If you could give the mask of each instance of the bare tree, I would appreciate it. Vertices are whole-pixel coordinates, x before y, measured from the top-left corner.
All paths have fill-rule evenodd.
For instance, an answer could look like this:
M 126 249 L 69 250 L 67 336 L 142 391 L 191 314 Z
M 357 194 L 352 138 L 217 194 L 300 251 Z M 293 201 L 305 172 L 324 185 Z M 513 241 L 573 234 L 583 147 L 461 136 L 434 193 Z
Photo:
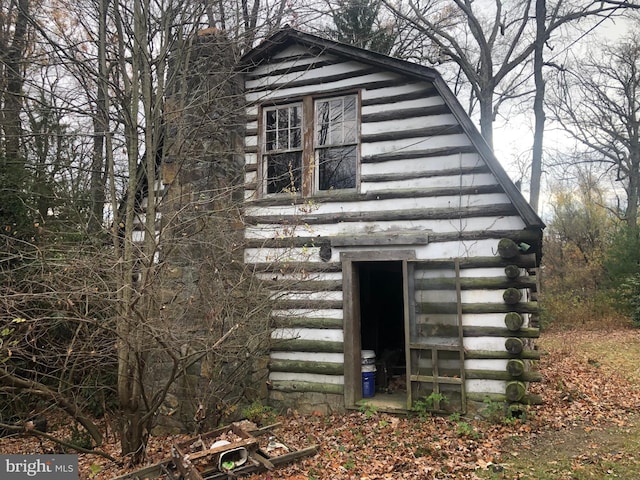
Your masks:
M 635 33 L 612 45 L 605 46 L 600 54 L 592 54 L 586 59 L 580 59 L 575 70 L 565 69 L 559 80 L 554 86 L 552 99 L 548 103 L 554 117 L 573 138 L 586 149 L 595 153 L 600 161 L 608 165 L 610 171 L 622 185 L 625 195 L 623 218 L 632 231 L 638 231 L 638 209 L 640 178 L 640 37 Z
M 508 2 L 497 0 L 490 2 L 474 2 L 470 0 L 432 0 L 425 2 L 409 1 L 409 11 L 403 11 L 392 2 L 386 1 L 387 6 L 415 26 L 433 44 L 432 55 L 425 59 L 436 64 L 452 60 L 458 69 L 458 78 L 462 77 L 470 88 L 469 109 L 470 114 L 478 106 L 481 133 L 489 145 L 493 145 L 493 123 L 502 105 L 511 99 L 532 95 L 533 89 L 529 82 L 533 70 L 537 71 L 536 87 L 538 95 L 536 104 L 537 126 L 531 183 L 532 187 L 532 206 L 537 207 L 541 172 L 542 136 L 544 120 L 540 99 L 544 93 L 541 73 L 543 65 L 543 48 L 562 27 L 582 19 L 607 17 L 622 14 L 625 8 L 638 8 L 637 2 L 605 1 L 572 2 L 559 0 L 548 6 L 545 0 Z M 531 55 L 538 46 L 533 67 Z
M 18 0 L 20 1 L 0 4 L 0 180 L 2 184 L 2 192 L 0 210 L 0 221 L 4 230 L 8 229 L 28 237 L 31 232 L 27 230 L 29 223 L 27 212 L 24 206 L 24 183 L 26 175 L 24 152 L 22 148 L 22 124 L 21 117 L 23 106 L 22 90 L 25 79 L 24 75 L 28 49 L 30 0 Z
M 85 223 L 91 234 L 79 229 L 76 235 L 58 235 L 42 224 L 40 241 L 20 244 L 17 254 L 0 256 L 2 312 L 0 316 L 0 393 L 28 400 L 37 390 L 49 403 L 70 413 L 89 433 L 95 445 L 102 439 L 85 410 L 90 402 L 81 392 L 92 391 L 78 379 L 95 379 L 96 389 L 112 398 L 117 389 L 122 451 L 133 463 L 144 459 L 146 440 L 160 413 L 194 429 L 214 424 L 244 398 L 261 398 L 257 386 L 266 384 L 250 376 L 253 360 L 264 352 L 269 338 L 269 294 L 244 267 L 239 191 L 243 170 L 236 154 L 244 110 L 234 84 L 234 64 L 241 53 L 269 30 L 280 25 L 289 7 L 286 2 L 264 3 L 169 1 L 90 0 L 67 3 L 72 16 L 25 17 L 42 42 L 39 50 L 64 81 L 43 102 L 33 89 L 28 130 L 14 137 L 36 151 L 37 143 L 25 141 L 29 133 L 45 133 L 41 108 L 51 106 L 57 120 L 70 119 L 77 129 L 58 133 L 46 129 L 47 137 L 82 142 L 89 165 L 74 156 L 66 167 L 75 173 L 83 173 L 83 195 L 91 192 L 93 221 Z M 118 380 L 111 384 L 92 369 L 101 367 Z M 39 356 L 37 347 L 50 343 L 51 357 Z M 51 337 L 54 327 L 64 327 L 62 338 Z M 55 152 L 51 149 L 36 158 L 46 161 Z M 101 215 L 104 210 L 115 219 L 112 224 Z M 56 217 L 60 210 L 43 207 Z M 99 231 L 111 234 L 107 242 Z M 50 178 L 63 178 L 59 171 Z

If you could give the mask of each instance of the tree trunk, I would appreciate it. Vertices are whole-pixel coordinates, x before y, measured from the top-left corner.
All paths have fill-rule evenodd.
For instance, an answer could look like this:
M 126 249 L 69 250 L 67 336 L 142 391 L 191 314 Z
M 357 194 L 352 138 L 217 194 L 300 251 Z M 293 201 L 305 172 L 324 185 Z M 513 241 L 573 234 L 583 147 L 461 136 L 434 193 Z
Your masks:
M 146 446 L 149 433 L 147 429 L 143 424 L 142 419 L 142 414 L 138 408 L 131 411 L 123 411 L 121 419 L 121 446 L 123 454 L 129 456 L 129 463 L 134 465 L 141 464 L 145 458 Z
M 491 149 L 493 149 L 493 87 L 491 87 L 488 92 L 483 90 L 482 95 L 478 100 L 480 105 L 480 129 L 483 137 Z
M 628 200 L 625 214 L 627 224 L 632 235 L 637 236 L 638 232 L 638 205 L 640 193 L 640 146 L 636 140 L 630 147 L 630 166 L 629 173 Z
M 0 136 L 4 144 L 0 146 L 0 182 L 2 187 L 0 201 L 0 221 L 3 229 L 8 228 L 21 235 L 25 234 L 24 230 L 29 226 L 27 210 L 25 206 L 24 196 L 25 188 L 24 183 L 26 179 L 25 159 L 21 149 L 22 129 L 21 116 L 23 109 L 23 99 L 22 90 L 24 82 L 25 59 L 24 58 L 27 47 L 29 0 L 18 0 L 14 23 L 3 27 L 3 31 L 9 32 L 13 29 L 13 37 L 10 45 L 5 44 L 0 46 L 6 49 L 0 56 L 4 68 L 1 70 L 6 77 L 0 83 Z
M 546 0 L 536 0 L 536 38 L 534 48 L 534 79 L 535 83 L 534 114 L 535 121 L 532 154 L 530 189 L 530 204 L 535 211 L 538 211 L 542 169 L 543 140 L 545 123 L 544 101 L 545 91 L 545 84 L 542 73 L 543 65 L 543 52 L 546 34 L 546 27 L 545 23 L 546 15 Z

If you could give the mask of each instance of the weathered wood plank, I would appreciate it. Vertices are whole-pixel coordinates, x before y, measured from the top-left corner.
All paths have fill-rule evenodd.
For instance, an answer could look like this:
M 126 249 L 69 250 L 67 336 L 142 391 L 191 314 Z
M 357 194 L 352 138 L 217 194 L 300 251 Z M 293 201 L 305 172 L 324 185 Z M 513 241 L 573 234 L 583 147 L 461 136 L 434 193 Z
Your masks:
M 361 143 L 371 143 L 389 141 L 412 138 L 429 137 L 465 133 L 460 125 L 456 124 L 454 125 L 442 125 L 417 129 L 411 129 L 400 131 L 393 131 L 382 133 L 363 135 L 361 137 Z
M 273 66 L 276 67 L 266 72 L 258 70 L 257 73 L 245 74 L 245 80 L 247 81 L 258 80 L 269 77 L 275 77 L 298 72 L 303 72 L 309 70 L 320 68 L 341 63 L 341 61 L 336 58 L 332 59 L 325 57 L 320 60 L 316 57 L 307 56 L 305 57 L 300 55 L 295 58 L 292 58 L 286 61 L 280 61 Z M 299 60 L 309 60 L 314 59 L 317 61 L 309 62 L 299 62 Z M 278 67 L 279 64 L 288 64 L 289 64 Z
M 270 371 L 277 372 L 304 373 L 335 375 L 344 375 L 344 364 L 342 363 L 321 362 L 311 361 L 279 360 L 271 360 L 269 364 Z
M 465 359 L 511 359 L 515 357 L 524 359 L 535 360 L 539 360 L 541 356 L 541 352 L 534 350 L 524 350 L 515 356 L 506 351 L 471 350 L 465 352 Z
M 330 224 L 337 222 L 360 222 L 365 221 L 376 222 L 430 220 L 438 220 L 516 215 L 517 211 L 511 203 L 493 205 L 465 207 L 422 209 L 370 211 L 366 212 L 340 212 L 321 214 L 309 214 L 303 215 L 298 219 L 301 223 L 312 225 Z M 282 223 L 283 219 L 282 215 L 253 215 L 245 217 L 245 222 L 250 225 L 265 224 L 275 224 Z
M 343 300 L 329 300 L 307 299 L 276 299 L 274 302 L 274 307 L 278 309 L 313 309 L 311 310 L 320 309 L 342 309 L 343 305 Z
M 271 389 L 273 390 L 285 392 L 311 392 L 342 395 L 344 391 L 344 386 L 340 384 L 329 384 L 310 382 L 273 380 L 275 381 L 271 381 Z
M 514 281 L 507 278 L 483 277 L 475 277 L 471 278 L 460 278 L 460 286 L 462 290 L 472 290 L 476 289 L 483 290 L 503 289 L 511 287 L 518 288 L 531 288 L 535 286 L 536 281 L 536 277 L 520 277 Z M 428 290 L 451 289 L 455 289 L 455 278 L 424 278 L 422 279 L 416 279 L 416 290 Z
M 442 147 L 430 149 L 412 150 L 407 150 L 399 152 L 389 152 L 364 156 L 361 159 L 362 163 L 379 163 L 391 161 L 404 160 L 419 158 L 423 158 L 442 157 L 467 153 L 476 153 L 476 150 L 474 146 L 463 146 Z
M 314 196 L 313 202 L 317 204 L 343 202 L 359 202 L 375 200 L 412 199 L 426 198 L 446 196 L 457 196 L 476 195 L 498 193 L 504 193 L 503 188 L 497 184 L 481 185 L 447 187 L 436 187 L 416 189 L 405 189 L 377 190 L 364 193 L 350 192 L 340 192 L 340 194 L 320 195 Z M 296 196 L 283 196 L 274 196 L 252 199 L 246 202 L 246 205 L 250 207 L 261 206 L 280 206 L 303 205 L 309 200 L 304 198 Z
M 324 85 L 350 79 L 356 79 L 359 77 L 365 77 L 369 75 L 380 73 L 380 69 L 376 67 L 370 67 L 362 69 L 345 71 L 329 75 L 314 75 L 297 80 L 272 81 L 260 86 L 251 88 L 245 88 L 245 94 L 250 98 L 251 94 L 272 92 L 278 90 L 292 89 L 297 88 L 317 85 L 321 81 Z M 359 87 L 361 82 L 357 82 Z M 312 72 L 316 74 L 319 72 Z
M 439 95 L 434 85 L 429 83 L 426 87 L 421 89 L 402 94 L 382 96 L 374 98 L 364 98 L 361 102 L 362 107 L 365 107 L 377 105 L 393 104 L 399 102 L 426 98 Z
M 273 320 L 276 327 L 307 328 L 334 329 L 343 327 L 343 320 L 340 318 L 305 317 L 304 317 L 273 317 Z
M 267 288 L 280 291 L 285 290 L 291 291 L 312 292 L 335 291 L 342 291 L 342 280 L 304 280 L 282 279 L 277 279 L 275 280 L 266 280 L 261 283 Z
M 391 106 L 383 111 L 374 113 L 364 114 L 361 116 L 362 123 L 371 123 L 396 120 L 405 119 L 415 117 L 421 117 L 433 115 L 438 115 L 450 113 L 452 112 L 446 104 L 432 105 L 434 106 L 411 108 L 399 109 L 395 109 Z
M 429 233 L 381 233 L 379 234 L 344 236 L 331 237 L 331 246 L 341 247 L 348 246 L 373 246 L 396 245 L 425 245 L 429 243 Z
M 281 274 L 305 272 L 311 273 L 340 272 L 342 269 L 342 264 L 339 262 L 266 262 L 264 263 L 250 263 L 246 264 L 249 269 L 256 273 L 268 273 Z M 251 241 L 247 242 L 246 248 L 258 248 L 262 247 L 269 248 L 277 247 L 283 245 L 281 243 L 275 244 L 271 241 L 276 241 L 279 239 L 271 239 L 267 240 L 256 240 L 256 242 Z M 309 241 L 307 238 L 306 241 L 300 244 L 292 245 L 291 244 L 285 245 L 294 247 L 307 245 Z
M 342 342 L 311 340 L 289 339 L 291 340 L 280 340 L 272 341 L 271 347 L 271 351 L 296 352 L 334 353 L 344 353 L 344 343 Z
M 523 328 L 515 332 L 503 327 L 481 326 L 463 326 L 464 337 L 499 337 L 534 338 L 538 338 L 540 334 L 539 329 L 535 328 Z M 421 324 L 420 327 L 421 334 L 424 336 L 439 337 L 450 337 L 455 338 L 458 334 L 458 327 L 454 325 Z M 464 313 L 464 308 L 465 304 L 462 304 Z
M 513 311 L 520 313 L 534 313 L 538 312 L 538 306 L 537 302 L 523 302 L 514 305 L 510 305 L 495 303 L 485 303 L 463 304 L 462 309 L 464 314 L 475 313 L 506 313 Z M 417 313 L 425 314 L 442 313 L 447 313 L 454 314 L 457 310 L 457 303 L 427 303 L 425 302 L 416 304 L 417 309 Z M 504 331 L 509 331 L 505 327 Z M 504 335 L 508 337 L 513 335 Z
M 422 171 L 398 172 L 390 172 L 382 174 L 363 174 L 361 178 L 362 182 L 372 183 L 377 182 L 394 181 L 409 180 L 421 178 L 432 178 L 452 176 L 463 175 L 472 175 L 477 174 L 490 173 L 489 168 L 485 165 L 477 165 L 479 166 L 464 167 L 449 169 Z
M 513 377 L 507 372 L 502 372 L 491 370 L 476 370 L 466 369 L 465 374 L 467 379 L 501 380 L 508 381 L 513 380 Z M 542 375 L 538 372 L 524 372 L 518 379 L 519 381 L 532 382 L 539 382 L 543 380 Z

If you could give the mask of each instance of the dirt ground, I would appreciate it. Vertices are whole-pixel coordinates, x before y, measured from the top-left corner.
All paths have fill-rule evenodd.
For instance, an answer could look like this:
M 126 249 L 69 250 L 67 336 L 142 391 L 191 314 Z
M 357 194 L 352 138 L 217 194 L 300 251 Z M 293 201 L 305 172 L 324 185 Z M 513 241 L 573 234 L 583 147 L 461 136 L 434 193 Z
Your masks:
M 284 440 L 296 448 L 318 445 L 316 455 L 263 474 L 250 476 L 248 480 L 395 479 L 498 479 L 573 480 L 610 478 L 637 479 L 640 471 L 640 395 L 640 330 L 621 329 L 613 332 L 581 331 L 544 333 L 538 344 L 544 354 L 538 365 L 544 381 L 531 386 L 532 392 L 543 396 L 544 405 L 530 407 L 523 420 L 495 418 L 490 421 L 464 416 L 397 417 L 366 408 L 342 415 L 304 417 L 292 412 L 279 418 Z M 136 469 L 94 454 L 80 454 L 80 479 L 108 480 Z M 60 450 L 51 440 L 29 436 L 0 439 L 1 453 L 43 453 Z M 147 465 L 168 458 L 171 445 L 188 437 L 154 437 L 149 445 Z M 119 460 L 118 444 L 109 421 L 104 424 L 107 441 L 101 450 Z M 66 418 L 53 423 L 53 435 L 65 439 L 72 435 Z

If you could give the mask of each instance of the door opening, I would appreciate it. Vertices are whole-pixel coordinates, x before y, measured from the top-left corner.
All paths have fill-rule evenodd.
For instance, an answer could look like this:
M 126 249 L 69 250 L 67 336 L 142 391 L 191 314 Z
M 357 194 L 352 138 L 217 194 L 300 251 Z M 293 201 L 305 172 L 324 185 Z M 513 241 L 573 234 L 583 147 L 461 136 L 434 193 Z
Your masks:
M 406 397 L 407 393 L 405 331 L 403 289 L 403 270 L 401 261 L 374 261 L 370 262 L 358 262 L 356 266 L 359 280 L 360 332 L 361 351 L 375 351 L 375 392 L 372 398 L 366 399 L 390 408 L 406 408 Z

